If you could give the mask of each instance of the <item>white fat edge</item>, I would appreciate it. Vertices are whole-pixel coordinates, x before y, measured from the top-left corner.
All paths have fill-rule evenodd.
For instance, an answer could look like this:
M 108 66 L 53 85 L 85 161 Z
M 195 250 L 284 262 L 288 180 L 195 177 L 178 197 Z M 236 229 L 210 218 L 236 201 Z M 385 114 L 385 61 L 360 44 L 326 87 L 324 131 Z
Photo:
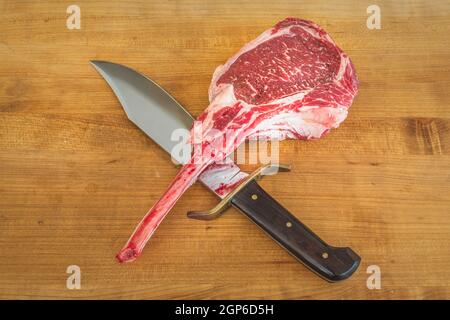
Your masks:
M 256 126 L 252 138 L 257 137 L 257 131 L 263 131 L 263 137 L 269 137 L 272 139 L 283 140 L 289 136 L 285 133 L 290 130 L 291 130 L 296 132 L 302 136 L 309 138 L 318 137 L 327 129 L 323 126 L 303 120 L 301 112 L 296 113 L 288 112 L 290 113 L 285 113 L 274 116 Z
M 355 91 L 350 89 L 346 87 L 343 83 L 344 79 L 344 75 L 348 67 L 350 66 L 350 76 L 354 76 L 353 75 L 355 71 L 351 66 L 350 59 L 345 53 L 341 53 L 341 62 L 339 70 L 334 81 L 334 84 L 346 92 L 352 97 L 352 99 L 356 96 L 358 89 L 357 87 Z M 351 104 L 350 100 L 350 104 L 348 106 L 349 108 Z
M 292 27 L 296 26 L 297 27 L 301 27 L 307 32 L 314 37 L 318 39 L 324 39 L 334 44 L 334 43 L 325 31 L 326 35 L 325 37 L 320 34 L 314 27 L 318 28 L 318 29 L 322 30 L 322 28 L 316 24 L 314 23 L 313 22 L 311 26 L 309 26 L 301 25 L 303 26 L 297 25 L 290 26 Z
M 336 76 L 336 81 L 340 82 L 342 79 L 346 70 L 347 66 L 349 62 L 348 58 L 344 53 L 340 53 L 341 58 L 340 67 L 338 72 Z
M 222 84 L 219 86 L 221 89 L 219 93 L 213 100 L 214 105 L 219 105 L 223 106 L 228 105 L 233 105 L 238 101 L 234 93 L 234 86 L 231 84 Z
M 246 103 L 245 101 L 239 100 L 235 97 L 233 85 L 227 84 L 227 88 L 217 96 L 218 102 L 216 105 L 224 106 L 225 105 L 232 105 L 238 102 L 241 104 L 241 109 L 236 116 L 237 117 L 242 114 L 248 112 L 252 115 L 251 119 L 252 120 L 248 122 L 252 124 L 255 117 L 259 116 L 259 114 L 255 112 L 251 112 L 252 108 L 260 106 Z M 289 96 L 272 101 L 267 105 L 272 105 L 276 108 L 291 104 L 297 101 L 301 101 L 307 93 L 314 89 L 309 89 Z M 313 108 L 319 108 L 316 106 L 303 106 L 301 111 L 306 111 Z M 213 100 L 216 101 L 216 99 Z
M 279 114 L 272 117 L 262 122 L 254 128 L 253 132 L 249 137 L 249 139 L 254 139 L 258 138 L 258 131 L 261 131 L 263 138 L 267 138 L 281 140 L 288 138 L 294 138 L 296 137 L 288 132 L 291 130 L 308 139 L 316 138 L 320 138 L 325 131 L 329 129 L 338 127 L 341 122 L 344 121 L 347 116 L 347 109 L 344 107 L 330 107 L 306 106 L 301 108 L 298 113 L 293 111 Z M 335 120 L 329 128 L 320 123 L 312 121 L 309 117 L 305 118 L 310 110 L 321 108 L 321 110 L 328 109 L 329 114 L 334 116 Z
M 220 91 L 220 86 L 216 86 L 216 83 L 217 81 L 224 72 L 222 72 L 224 65 L 219 65 L 215 70 L 213 73 L 211 82 L 209 87 L 208 92 L 209 101 L 212 102 L 215 97 L 214 93 Z
M 276 140 L 279 141 L 287 139 L 294 139 L 296 138 L 294 134 L 291 131 L 279 128 L 280 129 L 273 129 L 265 131 L 262 131 L 255 133 L 247 138 L 249 140 L 261 140 L 272 141 Z

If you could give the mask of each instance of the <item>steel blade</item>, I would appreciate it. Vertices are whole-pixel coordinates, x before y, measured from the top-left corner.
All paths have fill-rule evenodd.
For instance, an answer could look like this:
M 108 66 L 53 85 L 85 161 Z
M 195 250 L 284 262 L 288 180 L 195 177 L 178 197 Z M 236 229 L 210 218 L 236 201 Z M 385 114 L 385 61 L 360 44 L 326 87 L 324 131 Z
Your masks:
M 190 129 L 194 119 L 172 96 L 161 87 L 143 74 L 139 73 L 132 69 L 122 65 L 104 61 L 91 61 L 92 64 L 105 79 L 116 95 L 130 120 L 160 146 L 169 153 L 179 141 L 171 141 L 172 132 L 177 129 Z M 173 155 L 176 161 L 180 163 L 182 159 L 176 159 L 177 155 Z
M 156 83 L 144 75 L 128 67 L 111 62 L 94 60 L 90 62 L 104 78 L 110 86 L 122 105 L 129 119 L 159 145 L 170 154 L 174 146 L 180 142 L 171 140 L 172 132 L 177 129 L 190 129 L 194 118 L 166 91 Z M 226 159 L 223 164 L 215 164 L 209 167 L 200 175 L 199 180 L 219 197 L 223 198 L 243 179 L 249 175 L 241 171 L 239 167 L 230 159 Z M 172 158 L 182 164 L 182 158 L 176 158 L 182 156 L 175 153 Z

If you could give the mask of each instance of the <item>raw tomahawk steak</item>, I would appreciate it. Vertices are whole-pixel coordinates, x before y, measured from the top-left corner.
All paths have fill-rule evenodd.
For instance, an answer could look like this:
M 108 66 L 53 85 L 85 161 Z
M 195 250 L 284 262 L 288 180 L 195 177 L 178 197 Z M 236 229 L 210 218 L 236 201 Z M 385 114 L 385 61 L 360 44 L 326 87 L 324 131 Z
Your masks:
M 165 216 L 188 187 L 192 185 L 203 171 L 213 163 L 222 160 L 236 149 L 245 139 L 252 138 L 277 139 L 319 139 L 332 128 L 336 128 L 344 120 L 358 90 L 358 82 L 354 67 L 349 58 L 334 42 L 324 30 L 313 22 L 294 18 L 287 18 L 274 26 L 246 45 L 235 55 L 215 70 L 209 90 L 210 104 L 199 117 L 191 132 L 191 138 L 194 148 L 191 162 L 183 166 L 168 189 L 142 220 L 125 246 L 116 257 L 120 262 L 133 261 L 140 255 L 146 243 Z

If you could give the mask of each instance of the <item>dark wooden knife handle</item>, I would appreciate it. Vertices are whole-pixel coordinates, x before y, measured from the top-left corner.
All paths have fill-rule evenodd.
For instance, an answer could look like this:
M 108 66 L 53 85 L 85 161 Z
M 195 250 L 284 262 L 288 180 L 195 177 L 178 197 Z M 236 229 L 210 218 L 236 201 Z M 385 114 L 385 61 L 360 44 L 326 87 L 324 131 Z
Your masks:
M 346 279 L 354 273 L 360 264 L 360 257 L 351 249 L 347 247 L 334 247 L 327 244 L 288 211 L 259 186 L 257 182 L 253 180 L 233 197 L 231 202 L 235 207 L 239 209 L 290 253 L 309 268 L 327 281 L 334 282 Z

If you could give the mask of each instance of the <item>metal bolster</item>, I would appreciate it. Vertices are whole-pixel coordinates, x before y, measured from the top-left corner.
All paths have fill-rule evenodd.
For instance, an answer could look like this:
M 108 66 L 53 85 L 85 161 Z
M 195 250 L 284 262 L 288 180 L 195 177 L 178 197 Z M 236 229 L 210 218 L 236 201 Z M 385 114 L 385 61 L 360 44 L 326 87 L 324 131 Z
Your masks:
M 207 211 L 190 211 L 186 214 L 189 218 L 201 220 L 212 220 L 217 218 L 222 215 L 227 208 L 231 205 L 231 201 L 234 196 L 245 187 L 249 183 L 253 180 L 258 180 L 263 176 L 271 174 L 275 174 L 279 172 L 289 172 L 291 169 L 290 165 L 282 164 L 268 164 L 259 168 L 253 172 L 244 180 L 231 192 L 225 197 L 213 208 Z

